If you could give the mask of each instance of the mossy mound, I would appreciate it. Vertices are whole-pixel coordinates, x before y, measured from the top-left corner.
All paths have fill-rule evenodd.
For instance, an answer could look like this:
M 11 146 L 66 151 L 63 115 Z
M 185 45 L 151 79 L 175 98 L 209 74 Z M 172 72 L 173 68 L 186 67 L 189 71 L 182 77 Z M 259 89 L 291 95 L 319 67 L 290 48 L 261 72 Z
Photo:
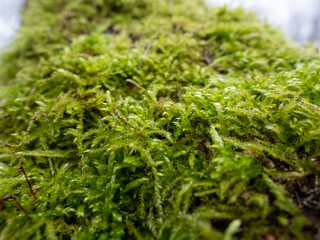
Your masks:
M 203 2 L 195 0 L 29 0 L 25 9 L 23 24 L 16 41 L 2 56 L 0 97 L 0 137 L 2 141 L 0 151 L 0 195 L 13 194 L 31 214 L 30 221 L 11 200 L 6 201 L 0 216 L 0 239 L 255 239 L 312 239 L 319 235 L 320 163 L 320 58 L 312 47 L 302 48 L 286 39 L 279 30 L 258 20 L 255 15 L 240 9 L 216 8 L 209 9 Z M 20 164 L 24 167 L 34 187 L 39 189 L 35 197 L 31 197 L 26 180 L 15 171 Z

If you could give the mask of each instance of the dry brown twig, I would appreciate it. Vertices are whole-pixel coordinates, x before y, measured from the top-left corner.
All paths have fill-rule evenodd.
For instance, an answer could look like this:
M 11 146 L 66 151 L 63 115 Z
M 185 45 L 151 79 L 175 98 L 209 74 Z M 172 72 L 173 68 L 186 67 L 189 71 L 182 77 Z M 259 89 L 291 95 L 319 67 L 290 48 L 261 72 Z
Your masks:
M 10 195 L 6 195 L 1 199 L 0 200 L 0 213 L 2 209 L 4 205 L 4 204 L 7 200 L 12 199 L 18 206 L 23 213 L 30 219 L 30 214 L 17 200 L 15 195 L 14 195 L 8 194 Z M 30 191 L 32 196 L 35 196 L 37 192 L 37 189 L 33 189 L 31 184 L 23 167 L 24 166 L 19 166 L 18 169 L 18 173 L 23 172 L 24 175 L 29 186 Z
M 37 192 L 37 189 L 33 189 L 31 184 L 23 167 L 24 166 L 19 166 L 18 169 L 18 173 L 23 172 L 24 175 L 28 184 L 30 191 L 32 196 L 35 196 Z
M 24 213 L 30 220 L 30 213 L 19 203 L 14 195 L 6 195 L 1 199 L 0 200 L 0 211 L 1 211 L 4 205 L 5 201 L 10 200 L 8 199 L 12 199 L 18 206 L 23 213 L 24 211 Z
M 11 152 L 11 153 L 15 154 L 14 153 L 11 149 L 12 148 L 18 148 L 22 146 L 25 142 L 27 140 L 27 136 L 28 136 L 34 123 L 41 115 L 45 115 L 44 113 L 40 112 L 36 112 L 36 113 L 32 118 L 30 123 L 28 127 L 24 137 L 22 141 L 17 145 L 11 144 L 4 142 L 0 141 L 0 145 L 1 144 L 8 148 Z

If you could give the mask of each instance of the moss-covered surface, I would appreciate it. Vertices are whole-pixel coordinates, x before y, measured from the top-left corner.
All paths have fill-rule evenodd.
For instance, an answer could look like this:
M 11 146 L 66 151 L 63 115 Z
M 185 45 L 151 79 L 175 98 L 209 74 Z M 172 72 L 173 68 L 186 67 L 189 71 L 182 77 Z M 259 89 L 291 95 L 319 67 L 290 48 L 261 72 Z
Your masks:
M 19 202 L 31 213 L 30 221 L 12 200 L 6 201 L 0 215 L 0 239 L 240 239 L 311 239 L 319 237 L 320 192 L 318 175 L 320 170 L 320 58 L 312 47 L 302 48 L 287 39 L 275 28 L 257 20 L 256 16 L 241 9 L 216 8 L 210 9 L 199 0 L 29 0 L 24 15 L 23 25 L 15 42 L 2 56 L 0 98 L 0 198 L 7 194 L 14 194 Z M 18 175 L 16 168 L 23 165 L 34 187 L 39 189 L 36 197 L 31 197 L 24 175 Z

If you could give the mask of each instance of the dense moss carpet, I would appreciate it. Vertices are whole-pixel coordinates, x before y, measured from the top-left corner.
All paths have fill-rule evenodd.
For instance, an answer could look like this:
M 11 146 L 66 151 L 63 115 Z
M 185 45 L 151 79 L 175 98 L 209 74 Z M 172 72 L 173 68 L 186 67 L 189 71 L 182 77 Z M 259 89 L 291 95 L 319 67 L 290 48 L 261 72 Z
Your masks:
M 210 8 L 199 0 L 28 0 L 24 11 L 22 27 L 15 42 L 2 54 L 0 72 L 0 198 L 10 194 L 30 213 L 30 220 L 12 199 L 7 196 L 0 201 L 0 239 L 259 239 L 319 239 L 320 189 L 320 59 L 314 46 L 303 47 L 285 38 L 280 31 L 242 9 Z M 32 195 L 24 176 L 19 166 L 23 166 L 36 196 Z

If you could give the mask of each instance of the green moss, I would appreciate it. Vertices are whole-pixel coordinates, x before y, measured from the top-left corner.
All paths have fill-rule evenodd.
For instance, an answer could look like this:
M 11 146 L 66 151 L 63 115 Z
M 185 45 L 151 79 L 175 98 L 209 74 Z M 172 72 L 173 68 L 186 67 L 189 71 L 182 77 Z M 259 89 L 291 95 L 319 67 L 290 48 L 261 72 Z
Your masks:
M 257 19 L 255 15 L 241 9 L 215 8 L 209 9 L 203 2 L 196 0 L 171 0 L 165 1 L 143 0 L 29 0 L 24 12 L 23 24 L 16 40 L 2 56 L 0 72 L 0 140 L 0 191 L 1 195 L 14 194 L 22 205 L 31 213 L 31 221 L 11 202 L 7 201 L 0 215 L 0 237 L 6 239 L 259 239 L 274 237 L 278 239 L 309 239 L 317 235 L 319 212 L 316 207 L 319 203 L 320 141 L 320 59 L 314 47 L 303 48 L 285 38 L 279 30 Z M 40 189 L 35 197 L 30 197 L 27 182 L 15 172 L 18 165 L 23 165 L 34 187 Z

